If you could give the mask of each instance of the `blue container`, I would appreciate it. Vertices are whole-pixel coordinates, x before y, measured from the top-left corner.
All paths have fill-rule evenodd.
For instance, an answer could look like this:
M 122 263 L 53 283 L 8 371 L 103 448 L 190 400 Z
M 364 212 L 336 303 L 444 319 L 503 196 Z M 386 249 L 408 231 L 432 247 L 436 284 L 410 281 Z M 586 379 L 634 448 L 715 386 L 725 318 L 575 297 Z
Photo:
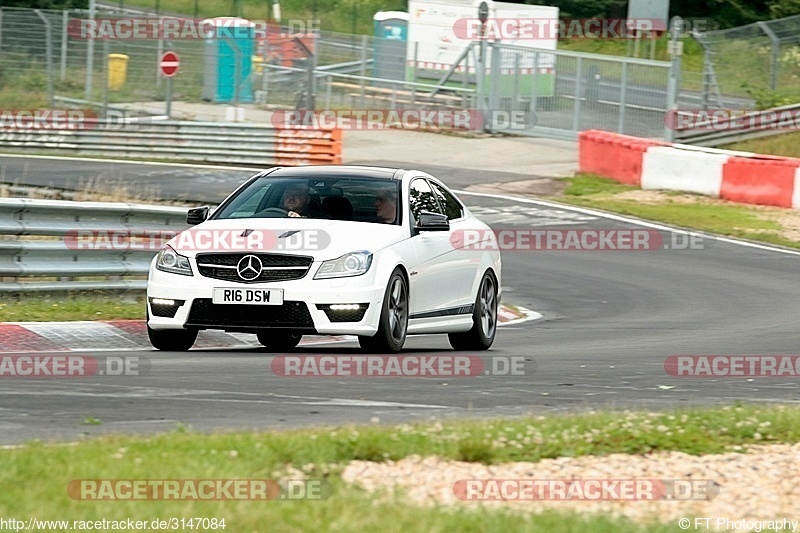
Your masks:
M 230 17 L 220 17 L 203 20 L 203 27 L 210 36 L 205 39 L 203 99 L 216 103 L 233 103 L 236 99 L 240 103 L 254 102 L 251 78 L 252 61 L 255 45 L 255 24 L 245 19 Z
M 374 77 L 396 80 L 405 80 L 407 53 L 407 43 L 408 13 L 395 11 L 376 12 L 373 18 L 374 24 Z

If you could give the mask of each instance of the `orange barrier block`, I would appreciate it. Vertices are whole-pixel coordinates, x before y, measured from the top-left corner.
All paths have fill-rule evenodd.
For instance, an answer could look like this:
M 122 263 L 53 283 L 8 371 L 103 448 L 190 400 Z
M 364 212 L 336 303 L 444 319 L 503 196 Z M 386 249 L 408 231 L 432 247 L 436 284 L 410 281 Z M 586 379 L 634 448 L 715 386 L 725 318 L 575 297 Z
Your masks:
M 800 165 L 800 159 L 760 156 L 755 158 L 737 157 L 730 157 L 723 167 L 723 176 L 720 193 L 720 198 L 741 203 L 767 205 L 791 208 L 796 170 Z
M 590 130 L 579 133 L 579 170 L 604 176 L 626 184 L 640 186 L 641 182 L 643 153 L 650 147 L 668 145 L 668 143 L 654 141 L 597 130 Z
M 342 141 L 342 129 L 338 128 L 328 129 L 322 129 L 309 126 L 295 126 L 291 127 L 276 127 L 279 138 L 318 139 L 326 139 Z
M 342 158 L 342 129 L 325 129 L 302 126 L 289 128 L 279 128 L 275 145 L 276 157 L 276 164 L 292 166 L 316 164 L 341 164 Z

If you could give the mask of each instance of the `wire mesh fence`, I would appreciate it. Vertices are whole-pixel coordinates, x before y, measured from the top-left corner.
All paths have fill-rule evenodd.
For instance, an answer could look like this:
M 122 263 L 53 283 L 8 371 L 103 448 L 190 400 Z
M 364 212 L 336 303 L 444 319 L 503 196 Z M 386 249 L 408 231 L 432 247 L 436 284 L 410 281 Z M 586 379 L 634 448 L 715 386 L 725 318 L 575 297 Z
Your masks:
M 170 18 L 111 13 L 100 14 L 90 23 L 87 11 L 58 11 L 0 8 L 0 95 L 6 108 L 65 104 L 100 106 L 101 110 L 116 104 L 164 102 L 168 95 L 175 101 L 228 104 L 253 103 L 274 110 L 328 109 L 351 110 L 380 109 L 465 110 L 481 116 L 480 126 L 492 131 L 574 138 L 582 129 L 597 128 L 645 137 L 665 138 L 664 115 L 675 103 L 668 89 L 670 62 L 485 43 L 483 53 L 479 44 L 467 42 L 458 64 L 432 67 L 418 60 L 414 47 L 375 37 L 316 31 L 308 34 L 286 34 L 282 28 L 266 26 L 247 39 L 215 29 L 210 33 L 182 31 L 201 26 L 203 21 L 179 19 L 180 32 L 170 35 L 163 30 Z M 160 73 L 159 62 L 167 49 L 180 57 L 180 71 L 170 82 Z M 120 30 L 134 28 L 137 20 L 150 28 L 139 35 L 119 39 Z M 102 36 L 104 26 L 118 33 L 114 39 Z M 31 98 L 34 92 L 45 95 L 41 103 Z
M 712 63 L 720 93 L 763 98 L 765 90 L 775 92 L 797 100 L 800 96 L 800 14 L 775 20 L 758 22 L 740 27 L 694 34 L 695 38 L 711 53 L 706 58 Z
M 488 109 L 509 110 L 519 118 L 526 112 L 532 113 L 524 129 L 532 133 L 549 133 L 573 138 L 580 131 L 596 128 L 635 136 L 664 138 L 664 115 L 670 107 L 668 85 L 670 66 L 668 62 L 577 53 L 573 52 L 536 50 L 496 44 L 492 49 L 497 52 L 496 64 L 515 66 L 501 70 L 488 91 Z

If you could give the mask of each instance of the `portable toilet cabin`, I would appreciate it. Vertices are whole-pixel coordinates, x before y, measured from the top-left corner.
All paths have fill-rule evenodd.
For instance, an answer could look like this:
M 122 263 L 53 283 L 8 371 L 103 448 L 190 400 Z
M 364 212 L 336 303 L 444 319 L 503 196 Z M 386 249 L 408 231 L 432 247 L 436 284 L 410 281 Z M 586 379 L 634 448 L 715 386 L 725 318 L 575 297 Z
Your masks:
M 255 43 L 255 24 L 249 20 L 233 17 L 220 17 L 204 20 L 202 24 L 206 35 L 204 51 L 204 81 L 202 99 L 216 103 L 248 103 L 253 101 L 253 95 L 251 78 L 252 60 Z
M 395 11 L 376 12 L 373 18 L 375 43 L 374 48 L 374 62 L 373 69 L 374 77 L 396 80 L 405 80 L 405 75 L 407 54 L 406 50 L 407 33 L 409 14 L 405 12 Z

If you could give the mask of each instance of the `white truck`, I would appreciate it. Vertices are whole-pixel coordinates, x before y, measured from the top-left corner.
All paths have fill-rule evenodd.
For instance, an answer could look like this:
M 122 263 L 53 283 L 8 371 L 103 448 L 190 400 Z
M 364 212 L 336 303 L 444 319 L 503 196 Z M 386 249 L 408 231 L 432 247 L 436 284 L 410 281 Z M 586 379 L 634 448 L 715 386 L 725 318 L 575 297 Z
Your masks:
M 540 96 L 551 94 L 555 64 L 555 55 L 540 52 L 536 54 L 534 50 L 557 50 L 557 32 L 548 31 L 558 23 L 559 11 L 557 7 L 487 1 L 486 24 L 482 26 L 479 20 L 479 7 L 482 0 L 408 0 L 409 15 L 407 45 L 408 77 L 414 76 L 418 79 L 436 79 L 456 63 L 466 48 L 483 39 L 530 49 L 519 54 L 507 53 L 502 54 L 500 63 L 501 77 L 512 76 L 517 79 L 522 90 L 533 83 L 534 72 Z M 475 56 L 471 53 L 468 62 L 462 59 L 456 68 L 456 72 L 475 72 Z M 485 59 L 486 73 L 490 74 L 491 56 L 489 52 Z

